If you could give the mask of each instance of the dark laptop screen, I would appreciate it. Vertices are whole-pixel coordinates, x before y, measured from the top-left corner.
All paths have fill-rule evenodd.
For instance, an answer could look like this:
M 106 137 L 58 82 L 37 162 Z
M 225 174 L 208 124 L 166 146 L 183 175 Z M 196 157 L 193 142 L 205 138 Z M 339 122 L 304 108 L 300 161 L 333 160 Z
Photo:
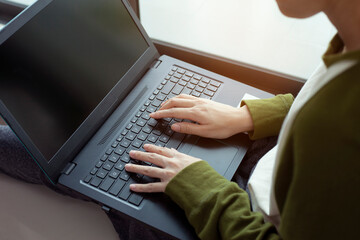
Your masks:
M 46 159 L 50 160 L 53 156 L 121 78 L 147 49 L 148 45 L 120 0 L 54 0 L 0 46 L 0 97 L 9 110 L 42 153 Z

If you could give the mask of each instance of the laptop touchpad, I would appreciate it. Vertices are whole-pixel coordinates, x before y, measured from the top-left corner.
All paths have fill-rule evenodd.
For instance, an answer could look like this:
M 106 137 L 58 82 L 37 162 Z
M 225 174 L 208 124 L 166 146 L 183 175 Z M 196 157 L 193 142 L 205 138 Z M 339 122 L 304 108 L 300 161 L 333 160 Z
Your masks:
M 228 145 L 216 140 L 208 139 L 204 138 L 200 138 L 198 142 L 192 148 L 188 154 L 195 157 L 199 158 L 208 162 L 219 174 L 224 175 L 226 171 L 233 159 L 237 155 L 238 149 L 234 147 Z

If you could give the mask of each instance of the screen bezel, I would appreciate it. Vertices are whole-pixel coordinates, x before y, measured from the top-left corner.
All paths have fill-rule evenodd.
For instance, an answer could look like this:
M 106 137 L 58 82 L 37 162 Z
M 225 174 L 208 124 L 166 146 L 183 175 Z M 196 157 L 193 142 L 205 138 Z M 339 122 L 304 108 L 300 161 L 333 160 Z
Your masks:
M 68 162 L 72 161 L 75 156 L 111 113 L 127 95 L 150 67 L 154 60 L 158 58 L 159 54 L 151 40 L 146 33 L 132 8 L 126 0 L 121 1 L 129 13 L 149 47 L 143 54 L 119 81 L 115 86 L 77 129 L 52 158 L 48 161 L 36 146 L 5 105 L 0 98 L 0 114 L 17 136 L 31 156 L 37 163 L 51 181 L 55 184 L 62 171 L 66 166 Z M 0 32 L 0 45 L 4 42 L 49 4 L 53 0 L 39 0 L 27 8 L 20 14 L 5 26 Z M 124 85 L 128 87 L 124 90 Z M 121 81 L 121 87 L 119 83 Z

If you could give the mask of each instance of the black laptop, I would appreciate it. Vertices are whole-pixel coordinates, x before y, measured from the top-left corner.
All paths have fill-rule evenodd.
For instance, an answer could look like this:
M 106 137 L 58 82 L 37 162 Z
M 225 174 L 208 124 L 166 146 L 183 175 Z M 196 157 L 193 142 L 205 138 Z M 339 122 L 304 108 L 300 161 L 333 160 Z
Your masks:
M 137 194 L 129 190 L 129 183 L 158 181 L 145 176 L 127 173 L 124 169 L 125 163 L 136 162 L 128 156 L 131 149 L 141 150 L 145 143 L 175 148 L 179 151 L 204 159 L 228 180 L 232 178 L 249 146 L 248 136 L 240 134 L 225 140 L 212 140 L 173 132 L 170 127 L 173 123 L 188 120 L 180 119 L 150 119 L 149 114 L 157 110 L 163 101 L 182 93 L 237 106 L 245 92 L 264 99 L 273 95 L 167 56 L 160 56 L 126 0 L 39 0 L 3 28 L 0 33 L 0 113 L 53 184 L 61 184 L 94 199 L 107 211 L 116 210 L 149 226 L 179 239 L 197 238 L 182 210 L 163 194 Z

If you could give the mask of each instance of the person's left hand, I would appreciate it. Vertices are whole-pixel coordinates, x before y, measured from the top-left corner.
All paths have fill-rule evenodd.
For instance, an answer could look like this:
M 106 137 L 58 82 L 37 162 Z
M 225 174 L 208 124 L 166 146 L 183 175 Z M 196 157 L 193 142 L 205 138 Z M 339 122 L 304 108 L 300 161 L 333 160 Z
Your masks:
M 160 179 L 160 182 L 156 182 L 144 184 L 131 184 L 130 189 L 135 192 L 164 192 L 168 183 L 170 182 L 170 180 L 186 167 L 193 163 L 202 160 L 179 152 L 175 149 L 171 149 L 148 144 L 144 144 L 144 149 L 148 152 L 134 151 L 130 151 L 130 157 L 137 160 L 153 163 L 158 167 L 149 166 L 133 164 L 127 164 L 125 167 L 126 171 L 145 175 L 154 178 Z

